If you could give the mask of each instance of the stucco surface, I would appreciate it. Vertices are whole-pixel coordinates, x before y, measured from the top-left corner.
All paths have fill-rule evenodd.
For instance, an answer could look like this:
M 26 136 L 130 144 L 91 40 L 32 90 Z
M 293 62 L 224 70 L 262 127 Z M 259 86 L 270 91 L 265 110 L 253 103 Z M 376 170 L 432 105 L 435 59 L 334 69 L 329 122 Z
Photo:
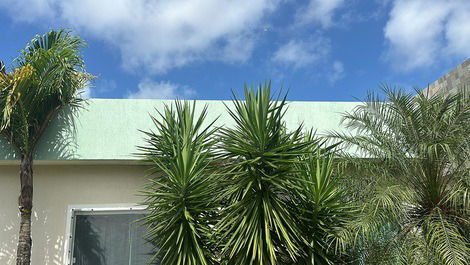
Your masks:
M 140 166 L 36 166 L 34 181 L 34 209 L 32 233 L 33 240 L 32 259 L 32 265 L 65 265 L 64 259 L 66 239 L 66 222 L 67 210 L 70 205 L 84 204 L 88 205 L 107 204 L 121 204 L 138 203 L 141 199 L 137 194 L 145 182 L 145 168 Z M 19 220 L 17 206 L 17 200 L 19 192 L 19 185 L 18 168 L 14 166 L 0 166 L 0 264 L 5 265 L 15 264 L 15 258 Z
M 35 157 L 39 161 L 53 161 L 120 160 L 135 160 L 136 146 L 143 145 L 143 134 L 138 130 L 147 130 L 152 127 L 149 114 L 156 115 L 155 109 L 162 110 L 164 105 L 173 103 L 167 100 L 123 99 L 90 99 L 83 109 L 74 112 L 73 124 L 69 123 L 70 119 L 60 117 L 54 121 L 42 137 Z M 314 129 L 319 133 L 323 133 L 329 130 L 340 130 L 341 113 L 351 110 L 360 103 L 354 102 L 289 102 L 289 108 L 286 114 L 285 119 L 288 128 L 293 129 L 302 123 L 306 129 Z M 208 104 L 208 121 L 217 120 L 214 126 L 230 126 L 234 123 L 226 110 L 225 104 L 230 107 L 231 101 L 201 101 L 196 102 L 197 109 L 201 110 L 204 105 Z M 0 162 L 15 160 L 16 156 L 14 151 L 6 144 L 4 139 L 0 139 Z M 68 109 L 63 113 L 71 113 Z
M 136 146 L 144 144 L 143 135 L 139 130 L 148 130 L 153 127 L 148 114 L 156 115 L 156 110 L 162 110 L 164 105 L 173 102 L 160 100 L 90 99 L 85 108 L 74 113 L 73 125 L 62 117 L 71 112 L 67 109 L 59 118 L 54 120 L 43 136 L 37 150 L 34 171 L 34 210 L 32 234 L 33 238 L 32 265 L 63 265 L 66 241 L 67 212 L 70 205 L 117 204 L 139 203 L 140 199 L 137 194 L 145 182 L 145 167 L 137 161 Z M 0 140 L 0 264 L 14 265 L 18 230 L 18 217 L 17 200 L 19 192 L 19 169 L 17 165 L 17 156 L 4 139 Z M 313 129 L 321 134 L 331 130 L 340 130 L 341 113 L 352 110 L 359 103 L 347 102 L 289 102 L 289 109 L 286 114 L 285 121 L 288 129 L 296 129 L 301 123 L 306 130 Z M 226 110 L 224 103 L 230 108 L 232 102 L 212 101 L 197 101 L 198 112 L 207 104 L 208 108 L 207 122 L 217 119 L 215 126 L 232 126 L 233 122 Z

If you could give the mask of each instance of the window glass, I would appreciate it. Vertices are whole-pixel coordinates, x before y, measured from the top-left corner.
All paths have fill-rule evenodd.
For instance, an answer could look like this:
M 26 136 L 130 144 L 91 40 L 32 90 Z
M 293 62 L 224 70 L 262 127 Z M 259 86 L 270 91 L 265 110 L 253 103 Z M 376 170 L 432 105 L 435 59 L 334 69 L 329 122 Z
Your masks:
M 145 216 L 142 212 L 136 213 L 105 213 L 97 213 L 75 214 L 75 225 L 73 241 L 73 264 L 78 265 L 144 265 L 148 264 L 152 247 L 144 238 L 146 230 L 143 224 L 135 221 Z

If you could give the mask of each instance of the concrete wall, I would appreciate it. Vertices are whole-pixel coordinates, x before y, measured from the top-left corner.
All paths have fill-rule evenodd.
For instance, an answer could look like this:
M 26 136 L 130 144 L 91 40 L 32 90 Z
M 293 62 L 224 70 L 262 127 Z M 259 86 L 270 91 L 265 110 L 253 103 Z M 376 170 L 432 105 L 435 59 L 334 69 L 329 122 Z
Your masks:
M 165 104 L 173 104 L 172 100 L 118 99 L 89 99 L 85 108 L 75 113 L 73 119 L 69 118 L 70 113 L 66 110 L 53 121 L 40 139 L 35 157 L 36 161 L 94 161 L 98 163 L 102 160 L 136 161 L 136 146 L 145 145 L 144 139 L 145 135 L 138 130 L 148 130 L 154 127 L 148 114 L 156 115 L 155 108 L 162 111 Z M 288 110 L 284 118 L 288 130 L 294 130 L 302 123 L 307 130 L 312 128 L 320 133 L 324 133 L 330 130 L 336 130 L 345 129 L 340 125 L 341 113 L 353 110 L 359 103 L 355 102 L 288 102 Z M 230 127 L 234 125 L 233 119 L 227 111 L 224 103 L 233 108 L 231 101 L 221 101 L 199 100 L 196 105 L 196 112 L 201 111 L 206 104 L 208 108 L 206 123 L 208 124 L 217 118 L 215 126 L 225 126 Z M 0 162 L 14 160 L 19 158 L 0 135 Z
M 113 165 L 100 166 L 82 165 L 40 165 L 34 167 L 34 209 L 32 235 L 33 239 L 32 265 L 63 265 L 66 241 L 65 234 L 67 222 L 66 218 L 69 205 L 84 204 L 122 204 L 137 203 L 141 200 L 137 195 L 138 190 L 142 188 L 146 180 L 145 175 L 145 167 L 132 165 L 123 166 Z M 15 264 L 15 260 L 19 218 L 18 217 L 17 202 L 19 187 L 18 167 L 1 165 L 0 173 L 0 264 L 5 265 Z
M 470 59 L 468 59 L 451 71 L 433 83 L 427 88 L 423 90 L 425 93 L 429 93 L 429 97 L 434 95 L 437 94 L 445 95 L 454 93 L 460 88 L 465 85 L 470 86 Z
M 65 265 L 64 256 L 67 240 L 65 236 L 68 209 L 70 205 L 99 204 L 125 204 L 138 203 L 140 198 L 136 195 L 145 182 L 145 166 L 129 165 L 136 162 L 136 146 L 144 144 L 144 136 L 138 129 L 146 130 L 153 126 L 148 114 L 155 114 L 154 108 L 162 110 L 163 106 L 173 102 L 158 100 L 131 100 L 91 99 L 85 108 L 76 114 L 73 127 L 66 118 L 54 120 L 42 138 L 35 156 L 34 179 L 34 210 L 32 234 L 33 240 L 32 265 Z M 15 264 L 19 218 L 18 217 L 17 200 L 19 193 L 19 168 L 10 164 L 16 163 L 17 155 L 4 139 L 0 138 L 0 264 Z M 313 128 L 320 133 L 340 129 L 341 113 L 354 109 L 359 104 L 355 102 L 290 102 L 288 111 L 285 117 L 286 124 L 289 129 L 295 129 L 302 123 L 306 130 Z M 223 101 L 198 101 L 197 109 L 201 110 L 206 103 L 209 107 L 208 122 L 219 117 L 215 126 L 233 126 L 233 119 L 229 116 Z

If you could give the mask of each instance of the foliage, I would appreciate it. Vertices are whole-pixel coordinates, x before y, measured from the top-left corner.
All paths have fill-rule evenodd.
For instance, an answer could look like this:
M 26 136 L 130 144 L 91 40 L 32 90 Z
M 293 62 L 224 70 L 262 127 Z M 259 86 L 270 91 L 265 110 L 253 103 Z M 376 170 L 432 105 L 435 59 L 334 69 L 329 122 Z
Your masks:
M 51 31 L 43 35 L 38 35 L 21 51 L 21 55 L 16 59 L 14 71 L 8 74 L 4 67 L 0 73 L 0 108 L 1 112 L 0 123 L 0 130 L 19 152 L 26 154 L 32 152 L 42 134 L 50 121 L 63 106 L 78 106 L 82 100 L 76 96 L 92 77 L 84 71 L 84 63 L 79 51 L 85 44 L 80 38 L 72 35 L 68 32 L 62 30 L 58 31 Z
M 285 255 L 295 261 L 299 250 L 298 243 L 301 239 L 299 228 L 292 210 L 288 205 L 292 204 L 289 196 L 289 189 L 294 188 L 296 180 L 294 165 L 298 162 L 298 157 L 304 153 L 309 143 L 302 141 L 302 126 L 291 132 L 287 132 L 283 123 L 283 119 L 286 109 L 285 97 L 279 100 L 271 100 L 270 83 L 259 87 L 256 92 L 245 87 L 245 101 L 240 101 L 234 96 L 233 105 L 234 109 L 227 108 L 229 113 L 235 122 L 235 127 L 222 129 L 221 133 L 220 146 L 223 151 L 223 159 L 232 161 L 230 169 L 230 181 L 225 190 L 225 196 L 228 200 L 228 206 L 224 209 L 219 227 L 225 246 L 224 253 L 230 264 L 277 264 L 281 255 Z
M 300 223 L 302 237 L 304 238 L 305 242 L 302 247 L 302 256 L 296 264 L 336 264 L 344 262 L 344 252 L 347 242 L 347 232 L 348 224 L 357 214 L 353 205 L 349 200 L 347 191 L 344 185 L 342 185 L 338 170 L 335 170 L 335 153 L 332 146 L 321 148 L 325 144 L 316 139 L 317 144 L 301 157 L 301 163 L 297 163 L 297 172 L 299 189 L 292 189 L 292 195 L 296 204 L 293 209 L 297 210 L 296 215 Z
M 372 254 L 374 247 L 382 240 L 387 241 L 386 246 L 396 251 L 382 252 L 381 260 L 385 260 L 385 253 L 394 263 L 399 262 L 406 264 L 468 264 L 469 250 L 468 238 L 470 226 L 469 212 L 470 156 L 470 98 L 464 90 L 454 95 L 429 97 L 418 90 L 416 95 L 409 94 L 397 89 L 383 88 L 388 101 L 383 101 L 374 94 L 370 94 L 367 101 L 352 112 L 345 114 L 344 119 L 350 133 L 333 133 L 333 137 L 342 141 L 343 145 L 349 152 L 354 151 L 369 159 L 358 159 L 349 155 L 348 160 L 363 176 L 355 180 L 367 184 L 358 186 L 362 191 L 357 198 L 363 205 L 360 216 L 353 224 L 355 235 L 363 245 L 373 245 L 366 252 Z
M 51 31 L 43 35 L 38 35 L 22 50 L 20 56 L 14 61 L 14 70 L 8 74 L 4 66 L 0 63 L 0 131 L 9 143 L 15 148 L 21 159 L 20 168 L 20 196 L 18 201 L 20 214 L 20 230 L 18 239 L 17 260 L 17 265 L 30 265 L 30 260 L 32 243 L 31 234 L 31 221 L 33 190 L 33 154 L 38 142 L 51 120 L 55 118 L 60 110 L 66 106 L 75 107 L 80 106 L 81 100 L 78 95 L 92 77 L 92 76 L 85 72 L 84 63 L 80 51 L 84 44 L 82 40 L 66 31 Z
M 212 123 L 203 126 L 207 111 L 205 107 L 198 117 L 188 103 L 175 102 L 175 109 L 167 105 L 157 118 L 151 117 L 157 132 L 147 132 L 147 145 L 141 148 L 147 161 L 153 165 L 151 173 L 158 176 L 151 180 L 144 193 L 151 214 L 143 220 L 150 227 L 149 238 L 156 248 L 153 261 L 159 260 L 164 264 L 330 264 L 341 261 L 345 246 L 344 235 L 345 224 L 354 216 L 352 204 L 346 200 L 344 189 L 340 187 L 339 176 L 334 171 L 334 146 L 326 147 L 324 141 L 314 138 L 312 133 L 302 133 L 302 126 L 291 132 L 287 131 L 283 120 L 286 110 L 285 97 L 273 100 L 269 83 L 256 90 L 245 88 L 245 102 L 234 97 L 233 105 L 226 107 L 236 124 L 231 128 L 214 128 Z
M 215 129 L 211 127 L 212 123 L 205 124 L 207 108 L 204 108 L 200 114 L 196 115 L 195 104 L 191 105 L 187 102 L 175 101 L 175 107 L 165 106 L 163 113 L 158 112 L 158 117 L 151 117 L 157 132 L 147 131 L 147 146 L 140 148 L 148 162 L 153 164 L 151 174 L 156 173 L 158 176 L 151 180 L 144 193 L 150 214 L 143 219 L 149 227 L 148 235 L 150 242 L 156 246 L 156 251 L 152 261 L 159 260 L 162 265 L 174 265 L 181 264 L 188 265 L 213 264 L 215 260 L 211 247 L 210 235 L 214 222 L 214 216 L 217 211 L 217 201 L 214 197 L 218 190 L 217 174 L 213 166 L 215 154 L 213 137 Z
M 146 132 L 149 139 L 146 147 L 142 147 L 148 161 L 154 165 L 152 173 L 164 173 L 151 181 L 144 194 L 151 213 L 145 220 L 150 229 L 149 237 L 156 247 L 155 260 L 160 259 L 163 264 L 444 264 L 467 264 L 469 225 L 468 215 L 469 151 L 470 142 L 465 133 L 469 131 L 469 98 L 463 93 L 453 96 L 428 98 L 420 93 L 416 96 L 396 90 L 384 89 L 389 101 L 383 102 L 373 94 L 365 104 L 344 116 L 351 133 L 334 133 L 333 138 L 339 139 L 348 152 L 357 151 L 363 158 L 346 156 L 337 162 L 336 145 L 326 146 L 325 141 L 304 133 L 301 125 L 293 131 L 288 131 L 283 120 L 286 110 L 285 96 L 273 99 L 269 83 L 255 89 L 245 88 L 245 101 L 235 98 L 227 109 L 234 121 L 234 126 L 227 128 L 215 128 L 212 123 L 205 126 L 206 108 L 198 115 L 190 103 L 175 101 L 176 109 L 167 106 L 158 118 L 152 118 L 157 132 Z M 349 178 L 343 175 L 352 169 L 355 175 Z

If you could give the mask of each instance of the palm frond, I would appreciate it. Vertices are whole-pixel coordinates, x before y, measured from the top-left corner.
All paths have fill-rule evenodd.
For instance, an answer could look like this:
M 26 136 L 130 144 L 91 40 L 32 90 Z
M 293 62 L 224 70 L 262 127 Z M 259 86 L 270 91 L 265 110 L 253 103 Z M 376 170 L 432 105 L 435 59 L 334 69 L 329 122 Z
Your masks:
M 344 119 L 347 127 L 353 130 L 350 134 L 333 132 L 330 137 L 341 141 L 343 148 L 355 148 L 365 159 L 360 159 L 356 156 L 345 156 L 344 160 L 348 163 L 348 167 L 353 168 L 368 180 L 367 184 L 362 183 L 360 201 L 363 205 L 362 217 L 357 222 L 357 227 L 363 230 L 362 236 L 381 234 L 380 230 L 385 227 L 398 228 L 397 237 L 389 239 L 397 243 L 398 237 L 411 238 L 422 238 L 409 245 L 415 247 L 421 243 L 420 251 L 415 252 L 419 257 L 412 257 L 415 262 L 437 260 L 445 264 L 464 264 L 461 257 L 467 256 L 468 242 L 465 237 L 468 233 L 468 189 L 470 150 L 468 133 L 470 129 L 470 99 L 465 89 L 454 95 L 429 97 L 420 92 L 414 95 L 396 89 L 384 87 L 383 92 L 386 97 L 385 102 L 372 93 L 367 101 L 352 112 L 345 114 Z M 432 230 L 434 236 L 425 233 Z M 439 219 L 435 216 L 439 211 Z
M 427 216 L 423 224 L 423 231 L 426 242 L 434 255 L 442 264 L 449 265 L 465 265 L 469 263 L 470 259 L 469 255 L 470 251 L 469 245 L 467 241 L 463 236 L 456 225 L 446 217 L 440 209 L 436 209 L 433 213 Z
M 50 121 L 55 117 L 60 109 L 65 106 L 80 107 L 81 99 L 77 96 L 92 77 L 91 75 L 85 72 L 84 64 L 80 51 L 84 44 L 82 40 L 66 31 L 51 31 L 43 35 L 37 35 L 27 46 L 15 61 L 16 67 L 11 74 L 0 73 L 0 106 L 2 113 L 1 130 L 8 140 L 23 153 L 31 152 Z

